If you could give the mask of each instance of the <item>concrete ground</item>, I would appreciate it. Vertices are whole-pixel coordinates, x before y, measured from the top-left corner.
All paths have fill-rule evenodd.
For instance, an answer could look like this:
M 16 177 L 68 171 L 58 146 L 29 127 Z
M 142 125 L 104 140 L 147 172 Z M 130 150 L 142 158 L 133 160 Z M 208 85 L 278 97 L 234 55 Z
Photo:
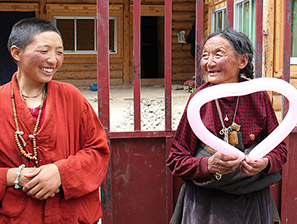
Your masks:
M 141 86 L 141 129 L 149 131 L 154 130 L 165 130 L 165 115 L 164 96 L 165 90 L 163 85 L 156 85 L 152 86 Z M 110 86 L 110 131 L 133 131 L 134 126 L 133 103 L 133 91 L 132 87 L 116 86 Z M 175 130 L 178 124 L 190 94 L 185 86 L 174 84 L 172 87 L 172 128 Z M 98 111 L 97 91 L 91 91 L 89 87 L 79 87 L 80 90 L 92 105 L 96 112 Z

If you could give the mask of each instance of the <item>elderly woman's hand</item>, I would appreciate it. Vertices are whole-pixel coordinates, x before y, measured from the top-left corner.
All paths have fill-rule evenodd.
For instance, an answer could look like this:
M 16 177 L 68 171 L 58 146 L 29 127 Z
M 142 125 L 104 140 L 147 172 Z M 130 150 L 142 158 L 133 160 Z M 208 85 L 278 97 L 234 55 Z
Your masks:
M 268 167 L 269 163 L 269 162 L 268 158 L 263 158 L 256 160 L 251 160 L 247 155 L 244 160 L 242 162 L 241 168 L 240 168 L 242 173 L 248 176 L 253 176 L 259 173 L 263 170 Z
M 240 160 L 237 155 L 225 155 L 218 152 L 215 153 L 215 154 L 208 158 L 208 169 L 209 173 L 216 174 L 214 173 L 227 174 L 233 172 L 238 168 L 241 162 L 241 158 Z

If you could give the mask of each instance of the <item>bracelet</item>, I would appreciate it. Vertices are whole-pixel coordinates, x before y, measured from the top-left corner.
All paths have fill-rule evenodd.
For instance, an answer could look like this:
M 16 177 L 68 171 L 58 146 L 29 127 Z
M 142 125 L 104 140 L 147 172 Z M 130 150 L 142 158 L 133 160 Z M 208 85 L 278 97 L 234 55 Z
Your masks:
M 21 174 L 21 170 L 26 166 L 23 164 L 18 167 L 18 172 L 16 174 L 16 178 L 14 182 L 15 185 L 14 186 L 15 189 L 20 189 L 21 187 L 19 184 L 19 177 Z

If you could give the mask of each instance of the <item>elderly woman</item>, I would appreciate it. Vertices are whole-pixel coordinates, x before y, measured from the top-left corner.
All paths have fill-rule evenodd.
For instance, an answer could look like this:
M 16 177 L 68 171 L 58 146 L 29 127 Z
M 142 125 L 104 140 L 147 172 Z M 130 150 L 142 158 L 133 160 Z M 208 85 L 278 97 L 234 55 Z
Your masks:
M 287 149 L 283 142 L 264 157 L 257 160 L 251 160 L 248 156 L 242 161 L 235 155 L 224 155 L 202 143 L 194 134 L 187 119 L 187 107 L 186 107 L 174 137 L 170 153 L 166 163 L 173 175 L 180 177 L 186 181 L 183 203 L 182 224 L 189 224 L 209 223 L 213 224 L 222 223 L 234 224 L 243 223 L 268 224 L 273 223 L 274 207 L 274 202 L 271 196 L 269 185 L 278 181 L 279 171 L 287 159 Z M 269 96 L 266 91 L 262 91 L 238 97 L 227 97 L 206 103 L 201 109 L 201 117 L 204 124 L 214 135 L 221 138 L 243 151 L 250 150 L 276 128 L 278 124 Z M 189 99 L 201 90 L 217 84 L 242 82 L 253 78 L 253 50 L 251 42 L 244 34 L 228 28 L 222 31 L 211 34 L 203 42 L 203 50 L 200 64 L 203 74 L 207 76 L 208 82 L 196 90 Z M 221 130 L 228 130 L 227 133 Z
M 106 174 L 109 158 L 109 151 L 105 131 L 92 107 L 79 91 L 78 89 L 69 84 L 52 81 L 52 77 L 61 66 L 63 61 L 63 45 L 61 35 L 55 26 L 49 21 L 36 18 L 28 18 L 17 23 L 13 26 L 8 43 L 8 47 L 14 60 L 17 64 L 17 72 L 12 76 L 12 81 L 0 87 L 0 134 L 0 179 L 2 184 L 0 188 L 0 223 L 96 223 L 102 214 L 99 196 L 99 188 Z

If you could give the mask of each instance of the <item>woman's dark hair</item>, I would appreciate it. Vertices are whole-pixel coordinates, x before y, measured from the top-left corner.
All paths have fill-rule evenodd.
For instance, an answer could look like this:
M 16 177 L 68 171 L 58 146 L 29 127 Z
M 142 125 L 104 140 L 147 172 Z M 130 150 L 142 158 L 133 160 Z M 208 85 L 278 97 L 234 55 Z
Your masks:
M 230 28 L 229 28 L 224 29 L 224 30 L 212 33 L 203 40 L 202 45 L 204 48 L 205 43 L 211 38 L 215 36 L 220 36 L 226 39 L 231 45 L 234 49 L 236 53 L 240 55 L 244 55 L 244 54 L 248 56 L 248 62 L 246 66 L 240 72 L 240 74 L 244 74 L 245 75 L 247 79 L 253 79 L 254 77 L 254 64 L 253 66 L 254 50 L 252 44 L 250 40 L 244 33 L 240 32 L 238 32 Z M 243 81 L 241 76 L 239 81 Z
M 9 51 L 10 53 L 10 47 L 14 45 L 18 47 L 22 50 L 23 50 L 30 44 L 34 41 L 34 37 L 38 34 L 45 32 L 50 31 L 56 32 L 62 38 L 61 34 L 55 25 L 51 22 L 47 20 L 39 18 L 27 18 L 20 21 L 15 24 L 14 25 L 10 34 L 7 45 Z

